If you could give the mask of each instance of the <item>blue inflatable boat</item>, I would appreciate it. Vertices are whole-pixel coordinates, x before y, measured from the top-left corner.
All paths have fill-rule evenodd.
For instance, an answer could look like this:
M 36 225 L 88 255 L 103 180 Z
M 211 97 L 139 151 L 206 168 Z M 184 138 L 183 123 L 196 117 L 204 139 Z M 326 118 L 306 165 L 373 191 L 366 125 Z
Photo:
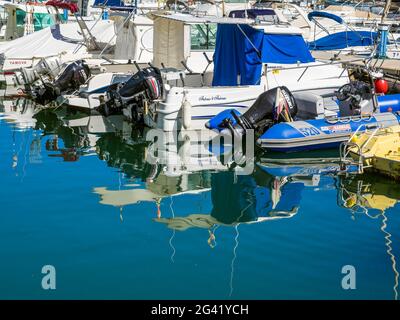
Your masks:
M 273 151 L 289 152 L 330 148 L 339 146 L 341 142 L 347 141 L 356 130 L 360 132 L 377 127 L 387 127 L 400 124 L 400 113 L 385 112 L 369 116 L 348 117 L 344 118 L 310 120 L 279 123 L 270 128 L 257 140 L 257 144 L 262 148 Z
M 296 105 L 296 100 L 285 87 L 280 87 L 263 93 L 251 108 L 242 115 L 236 110 L 225 110 L 213 118 L 206 124 L 207 128 L 219 131 L 224 134 L 243 135 L 251 129 L 256 131 L 256 143 L 262 148 L 270 151 L 283 152 L 292 152 L 322 149 L 338 147 L 340 143 L 349 139 L 356 131 L 360 132 L 378 127 L 387 127 L 400 124 L 400 94 L 376 97 L 376 107 L 372 108 L 372 99 L 367 110 L 365 100 L 352 101 L 353 105 L 347 111 L 352 110 L 360 104 L 359 115 L 341 116 L 347 109 L 341 108 L 333 115 L 308 119 L 298 118 L 298 109 L 302 108 Z M 275 100 L 278 95 L 286 98 L 284 105 L 288 107 L 285 121 L 276 121 L 276 106 L 280 104 Z M 349 101 L 346 97 L 340 101 Z M 282 90 L 277 96 L 277 90 Z M 351 97 L 356 96 L 352 92 Z

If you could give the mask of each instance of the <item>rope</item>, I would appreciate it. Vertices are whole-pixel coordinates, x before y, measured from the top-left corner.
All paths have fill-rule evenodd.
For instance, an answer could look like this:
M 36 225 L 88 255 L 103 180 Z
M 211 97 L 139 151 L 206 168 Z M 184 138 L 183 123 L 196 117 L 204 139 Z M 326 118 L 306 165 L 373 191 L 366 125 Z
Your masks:
M 174 258 L 176 251 L 175 247 L 174 247 L 172 242 L 175 236 L 175 229 L 173 229 L 173 232 L 169 240 L 169 244 L 172 250 L 172 253 L 170 258 L 172 262 L 173 264 L 174 262 Z M 172 218 L 176 217 L 172 206 L 173 204 L 173 199 L 171 195 L 170 198 L 170 207 L 172 214 Z
M 237 257 L 237 253 L 236 253 L 239 243 L 239 232 L 238 228 L 240 223 L 239 224 L 239 220 L 243 217 L 244 213 L 250 206 L 254 204 L 254 201 L 251 201 L 251 198 L 246 200 L 249 201 L 248 207 L 247 205 L 241 212 L 240 216 L 236 219 L 237 224 L 235 227 L 236 234 L 235 239 L 235 246 L 233 252 L 233 258 L 231 262 L 231 266 L 230 285 L 230 292 L 229 296 L 232 296 L 233 292 L 233 288 L 234 268 L 234 263 Z
M 256 51 L 259 57 L 260 59 L 261 57 L 261 53 L 256 47 L 254 44 L 249 38 L 246 34 L 242 29 L 238 23 L 237 26 L 239 29 L 250 43 L 251 45 Z

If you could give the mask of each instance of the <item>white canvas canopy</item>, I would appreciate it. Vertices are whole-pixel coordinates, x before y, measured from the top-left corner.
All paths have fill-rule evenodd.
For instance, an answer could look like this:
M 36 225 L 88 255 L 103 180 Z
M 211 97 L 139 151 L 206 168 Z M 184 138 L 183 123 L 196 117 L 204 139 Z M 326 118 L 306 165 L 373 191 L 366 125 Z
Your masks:
M 182 68 L 181 61 L 185 61 L 189 55 L 189 50 L 185 44 L 189 42 L 190 37 L 189 32 L 183 23 L 176 21 L 159 17 L 154 20 L 154 41 L 153 39 L 154 66 L 160 67 L 162 63 L 169 67 Z
M 145 16 L 138 15 L 127 21 L 125 17 L 121 16 L 113 16 L 116 38 L 116 43 L 114 55 L 114 59 L 126 59 L 139 60 L 143 56 L 142 51 L 147 50 L 153 51 L 153 21 Z M 150 56 L 146 62 L 152 61 L 152 55 Z
M 6 43 L 0 46 L 0 54 L 3 61 L 3 70 L 12 69 L 12 66 L 8 66 L 7 60 L 30 60 L 44 58 L 64 54 L 75 55 L 78 57 L 89 53 L 83 42 L 83 37 L 77 21 L 72 23 L 62 24 L 57 25 L 38 31 L 26 36 Z M 109 41 L 111 45 L 115 45 L 114 29 L 114 25 L 113 21 L 107 20 L 102 20 L 98 21 L 91 21 L 87 22 L 87 26 L 96 40 L 100 47 L 104 47 Z M 30 65 L 23 65 L 24 67 Z
M 152 12 L 148 15 L 154 22 L 154 29 L 153 48 L 154 58 L 153 62 L 155 66 L 159 67 L 163 64 L 169 67 L 182 68 L 182 64 L 181 61 L 187 61 L 190 54 L 190 25 L 195 24 L 224 23 L 249 23 L 250 20 L 245 19 L 227 18 L 223 17 L 221 18 L 210 16 L 203 16 L 199 17 L 188 14 L 161 12 Z
M 115 29 L 117 34 L 116 41 L 116 45 L 115 50 L 114 59 L 126 59 L 137 56 L 137 50 L 138 52 L 137 43 L 138 43 L 137 38 L 137 33 L 135 29 L 135 26 L 131 20 L 125 21 L 121 19 L 115 23 Z
M 263 29 L 265 33 L 272 34 L 303 34 L 299 28 L 291 26 L 287 24 L 281 24 L 277 25 L 260 23 L 253 19 L 247 18 L 236 18 L 208 16 L 194 16 L 190 14 L 163 12 L 150 12 L 148 15 L 154 22 L 154 30 L 153 47 L 154 58 L 153 63 L 156 67 L 160 67 L 163 63 L 165 66 L 182 69 L 182 61 L 186 62 L 191 54 L 191 43 L 190 26 L 198 24 L 229 24 L 233 25 L 244 24 L 249 25 L 257 29 Z

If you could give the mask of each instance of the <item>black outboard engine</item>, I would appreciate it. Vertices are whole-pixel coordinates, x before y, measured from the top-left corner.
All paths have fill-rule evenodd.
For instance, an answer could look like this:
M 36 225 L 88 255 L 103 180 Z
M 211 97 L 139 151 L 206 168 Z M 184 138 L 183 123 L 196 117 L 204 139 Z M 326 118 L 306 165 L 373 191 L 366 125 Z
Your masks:
M 46 82 L 42 85 L 34 88 L 31 93 L 34 100 L 39 103 L 43 105 L 55 100 L 60 95 L 69 91 L 73 91 L 79 89 L 80 86 L 86 82 L 91 75 L 90 69 L 84 60 L 77 60 L 67 65 L 55 79 L 54 83 L 50 83 Z
M 293 120 L 297 113 L 297 104 L 291 92 L 284 85 L 267 91 L 261 94 L 250 108 L 242 115 L 238 116 L 236 113 L 232 112 L 232 115 L 236 122 L 235 126 L 229 118 L 223 120 L 222 126 L 230 129 L 234 135 L 241 135 L 245 134 L 246 130 L 255 130 L 255 135 L 257 136 L 262 134 L 272 125 L 280 122 L 291 121 Z
M 115 110 L 130 106 L 132 107 L 132 118 L 137 121 L 141 120 L 145 111 L 146 105 L 157 99 L 161 98 L 163 91 L 161 73 L 159 69 L 154 67 L 148 67 L 137 71 L 127 82 L 111 87 L 107 92 L 107 102 L 99 109 L 106 115 L 113 113 Z

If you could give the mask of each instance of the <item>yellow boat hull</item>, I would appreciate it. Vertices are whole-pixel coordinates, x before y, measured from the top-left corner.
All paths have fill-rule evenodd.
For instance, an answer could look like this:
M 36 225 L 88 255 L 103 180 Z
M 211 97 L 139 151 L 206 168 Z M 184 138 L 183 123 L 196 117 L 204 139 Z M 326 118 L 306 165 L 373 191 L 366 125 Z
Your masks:
M 397 157 L 374 157 L 373 161 L 372 162 L 372 170 L 382 173 L 395 179 L 400 179 L 400 155 L 395 156 Z
M 351 142 L 357 146 L 349 147 L 349 153 L 353 159 L 358 162 L 360 161 L 360 157 L 362 157 L 362 164 L 366 171 L 374 171 L 396 179 L 400 179 L 400 126 L 395 126 L 386 128 L 375 131 L 362 133 L 354 137 Z

